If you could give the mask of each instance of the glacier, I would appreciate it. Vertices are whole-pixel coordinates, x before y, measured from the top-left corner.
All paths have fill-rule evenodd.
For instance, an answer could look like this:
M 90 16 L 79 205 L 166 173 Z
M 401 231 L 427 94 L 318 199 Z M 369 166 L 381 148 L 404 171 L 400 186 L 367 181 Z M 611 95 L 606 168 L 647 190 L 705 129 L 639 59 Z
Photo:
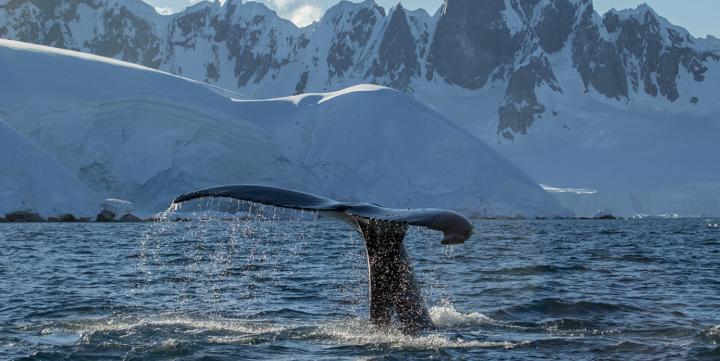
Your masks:
M 18 211 L 23 211 L 36 213 L 43 217 L 56 216 L 69 213 L 79 217 L 86 217 L 94 215 L 96 210 L 94 205 L 99 201 L 99 197 L 80 181 L 70 172 L 54 157 L 43 150 L 37 145 L 0 120 L 0 215 Z
M 118 198 L 133 202 L 137 213 L 148 214 L 164 209 L 177 194 L 213 185 L 232 183 L 261 183 L 298 189 L 347 201 L 362 200 L 390 207 L 437 207 L 457 210 L 476 217 L 506 216 L 547 217 L 572 215 L 532 179 L 476 137 L 453 123 L 440 113 L 401 92 L 377 85 L 359 85 L 329 93 L 312 93 L 273 99 L 249 99 L 227 90 L 141 66 L 88 54 L 0 39 L 0 94 L 0 116 L 19 132 L 59 159 L 63 167 L 101 198 Z M 87 207 L 97 207 L 94 199 L 88 200 Z M 40 200 L 33 206 L 44 207 Z

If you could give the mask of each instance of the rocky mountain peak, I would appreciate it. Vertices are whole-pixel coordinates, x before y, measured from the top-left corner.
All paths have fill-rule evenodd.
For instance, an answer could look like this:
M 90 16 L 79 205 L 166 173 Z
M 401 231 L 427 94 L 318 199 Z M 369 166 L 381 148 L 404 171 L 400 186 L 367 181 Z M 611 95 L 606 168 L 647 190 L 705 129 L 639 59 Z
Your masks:
M 396 89 L 406 90 L 410 88 L 412 80 L 421 76 L 421 65 L 418 56 L 418 47 L 417 40 L 410 26 L 408 16 L 402 5 L 398 4 L 391 12 L 377 51 L 377 56 L 368 75 L 374 82 L 387 84 Z
M 311 91 L 325 91 L 360 83 L 376 83 L 412 93 L 421 88 L 448 86 L 481 93 L 500 88 L 503 94 L 497 106 L 497 133 L 509 139 L 529 131 L 539 118 L 552 110 L 539 94 L 547 91 L 554 97 L 599 97 L 623 104 L 649 96 L 667 103 L 691 103 L 702 109 L 705 96 L 699 90 L 720 61 L 720 40 L 695 38 L 683 29 L 668 22 L 645 4 L 634 9 L 597 14 L 590 0 L 446 0 L 434 17 L 421 10 L 409 11 L 399 3 L 387 13 L 372 0 L 357 3 L 342 1 L 329 9 L 320 21 L 302 30 L 261 3 L 236 0 L 201 2 L 177 14 L 161 16 L 141 0 L 12 0 L 0 2 L 0 37 L 77 50 L 134 62 L 224 87 L 250 96 L 271 97 Z M 569 83 L 585 87 L 575 95 L 562 88 Z
M 428 72 L 435 72 L 449 83 L 472 89 L 478 89 L 485 85 L 494 71 L 502 65 L 513 63 L 513 57 L 519 46 L 518 42 L 514 38 L 504 14 L 508 9 L 504 0 L 475 1 L 471 0 L 445 0 L 441 15 L 437 23 L 428 60 Z

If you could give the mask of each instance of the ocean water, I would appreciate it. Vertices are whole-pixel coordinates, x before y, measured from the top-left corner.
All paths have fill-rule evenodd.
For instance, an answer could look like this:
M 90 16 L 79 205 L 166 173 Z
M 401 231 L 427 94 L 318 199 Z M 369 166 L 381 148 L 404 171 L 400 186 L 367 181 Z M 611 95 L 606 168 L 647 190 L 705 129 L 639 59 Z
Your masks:
M 476 221 L 475 234 L 466 244 L 450 248 L 440 245 L 438 233 L 413 229 L 405 240 L 437 329 L 414 337 L 372 327 L 367 321 L 367 272 L 362 240 L 348 226 L 327 220 L 264 221 L 236 219 L 165 223 L 117 224 L 0 224 L 0 359 L 39 360 L 138 360 L 337 359 L 632 360 L 720 360 L 720 229 L 707 226 L 719 222 L 700 219 L 583 221 L 579 220 Z

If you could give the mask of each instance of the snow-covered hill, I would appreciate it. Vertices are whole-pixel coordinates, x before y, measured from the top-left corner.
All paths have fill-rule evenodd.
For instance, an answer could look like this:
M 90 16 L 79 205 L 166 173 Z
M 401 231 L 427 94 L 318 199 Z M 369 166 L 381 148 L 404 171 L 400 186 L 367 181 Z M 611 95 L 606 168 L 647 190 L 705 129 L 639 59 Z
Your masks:
M 68 169 L 103 198 L 119 198 L 134 201 L 137 210 L 149 212 L 166 208 L 173 196 L 196 188 L 228 183 L 263 183 L 291 187 L 346 200 L 363 200 L 395 207 L 431 206 L 455 209 L 474 215 L 504 215 L 547 216 L 568 214 L 540 186 L 477 138 L 455 125 L 442 115 L 403 93 L 379 86 L 362 85 L 331 93 L 308 94 L 267 100 L 248 100 L 221 89 L 140 66 L 86 54 L 0 39 L 0 109 L 0 114 L 8 123 L 58 157 Z
M 202 1 L 180 13 L 169 16 L 160 15 L 140 0 L 67 0 L 48 2 L 29 0 L 0 0 L 0 37 L 74 49 L 138 63 L 242 93 L 252 99 L 312 92 L 331 92 L 362 83 L 377 83 L 408 93 L 492 146 L 539 182 L 561 188 L 594 188 L 610 203 L 609 209 L 622 214 L 680 212 L 633 199 L 684 193 L 698 183 L 703 190 L 720 181 L 720 168 L 713 154 L 720 153 L 717 137 L 720 102 L 713 101 L 720 88 L 720 39 L 692 37 L 685 29 L 673 25 L 646 5 L 627 10 L 596 13 L 591 0 L 447 0 L 435 15 L 398 6 L 386 10 L 369 0 L 358 3 L 342 1 L 328 10 L 319 22 L 300 29 L 259 3 L 228 0 L 223 3 Z M 700 195 L 686 200 L 684 215 L 720 214 L 720 205 L 709 206 Z M 592 205 L 578 206 L 572 202 L 578 212 Z
M 68 213 L 82 217 L 88 217 L 96 214 L 99 205 L 97 196 L 73 175 L 61 165 L 59 161 L 22 135 L 0 120 L 0 216 L 17 211 L 25 211 L 37 213 L 44 217 L 57 216 Z

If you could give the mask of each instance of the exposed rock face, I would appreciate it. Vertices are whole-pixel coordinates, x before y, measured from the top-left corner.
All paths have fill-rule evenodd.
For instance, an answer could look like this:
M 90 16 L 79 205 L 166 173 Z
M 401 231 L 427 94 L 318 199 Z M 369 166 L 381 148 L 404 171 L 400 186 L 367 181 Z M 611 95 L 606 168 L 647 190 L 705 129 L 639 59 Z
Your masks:
M 547 3 L 546 6 L 535 6 L 541 9 L 533 9 L 533 12 L 525 12 L 526 16 L 534 15 L 534 11 L 540 11 L 537 24 L 534 29 L 538 37 L 540 45 L 545 52 L 550 53 L 554 53 L 560 51 L 565 45 L 573 29 L 573 26 L 576 20 L 575 15 L 578 6 L 569 0 L 558 0 L 556 1 Z M 528 4 L 532 1 L 521 1 L 522 4 Z M 540 1 L 535 0 L 535 5 Z
M 416 47 L 416 41 L 410 28 L 407 15 L 401 5 L 399 5 L 392 14 L 384 33 L 378 51 L 378 57 L 374 60 L 373 65 L 370 71 L 371 75 L 376 82 L 384 77 L 388 78 L 387 84 L 392 87 L 398 89 L 405 90 L 410 89 L 411 80 L 420 76 L 420 64 Z
M 303 34 L 288 21 L 278 18 L 275 13 L 264 6 L 257 3 L 244 4 L 236 0 L 230 0 L 222 7 L 208 3 L 201 3 L 176 16 L 170 21 L 168 47 L 163 63 L 171 72 L 199 79 L 209 83 L 217 83 L 222 75 L 231 76 L 235 80 L 233 86 L 239 88 L 275 75 L 279 68 L 295 60 L 299 49 L 308 45 L 303 39 Z M 205 52 L 201 59 L 205 65 L 199 68 L 197 63 L 183 59 L 189 53 Z M 288 45 L 295 49 L 286 49 Z
M 501 87 L 506 95 L 498 105 L 497 132 L 507 138 L 528 132 L 539 118 L 551 111 L 538 96 L 538 89 L 549 89 L 556 97 L 575 96 L 563 90 L 556 74 L 573 74 L 582 82 L 587 92 L 621 102 L 631 102 L 639 95 L 656 97 L 666 102 L 688 102 L 702 109 L 703 95 L 692 94 L 689 87 L 706 81 L 708 70 L 720 62 L 720 41 L 695 39 L 683 29 L 672 25 L 644 4 L 633 10 L 611 11 L 601 16 L 594 9 L 591 0 L 446 0 L 438 14 L 432 17 L 423 11 L 409 11 L 398 5 L 387 13 L 371 0 L 360 3 L 342 2 L 331 8 L 319 22 L 301 29 L 281 18 L 262 4 L 229 0 L 222 5 L 218 2 L 201 2 L 176 15 L 162 16 L 140 0 L 12 0 L 0 3 L 0 36 L 13 39 L 93 53 L 142 64 L 241 92 L 247 96 L 270 97 L 333 89 L 359 83 L 373 82 L 412 93 L 420 86 L 432 87 L 437 81 L 470 90 Z M 570 57 L 571 69 L 557 58 Z
M 509 80 L 505 100 L 499 110 L 499 117 L 498 132 L 508 139 L 513 139 L 515 133 L 526 134 L 528 129 L 532 124 L 536 116 L 545 113 L 545 106 L 539 103 L 534 90 L 539 86 L 546 85 L 556 92 L 562 92 L 553 73 L 547 58 L 542 58 L 532 58 L 529 63 L 520 67 L 512 73 Z
M 435 71 L 450 83 L 459 85 L 469 89 L 476 89 L 484 86 L 493 72 L 502 65 L 512 63 L 515 53 L 519 46 L 505 21 L 504 11 L 512 11 L 507 8 L 504 0 L 446 0 L 442 9 L 442 15 L 438 21 L 432 44 L 428 61 L 429 71 Z
M 0 5 L 0 30 L 3 36 L 22 41 L 42 44 L 56 47 L 81 50 L 99 55 L 117 58 L 155 68 L 160 66 L 161 39 L 158 35 L 159 31 L 154 26 L 157 22 L 148 21 L 151 16 L 157 15 L 152 7 L 140 1 L 125 2 L 105 0 L 75 0 L 53 1 L 27 0 L 10 0 L 4 6 Z M 81 26 L 92 25 L 95 32 L 94 36 L 79 33 L 78 22 Z
M 329 79 L 340 80 L 348 76 L 350 71 L 357 66 L 362 51 L 366 48 L 378 23 L 385 15 L 384 10 L 370 1 L 357 6 L 345 2 L 331 8 L 322 20 L 322 25 L 334 34 L 330 43 L 326 58 Z
M 581 18 L 577 26 L 573 47 L 572 59 L 587 89 L 590 85 L 601 93 L 611 98 L 619 99 L 628 96 L 627 77 L 622 60 L 614 44 L 601 36 L 601 28 L 596 25 L 598 16 L 594 11 L 592 5 L 588 4 L 582 13 Z
M 681 69 L 691 73 L 694 81 L 703 81 L 707 67 L 703 64 L 712 59 L 718 60 L 718 55 L 707 51 L 700 51 L 695 49 L 694 39 L 683 29 L 671 26 L 656 14 L 653 10 L 646 6 L 640 6 L 635 13 L 629 14 L 610 12 L 604 15 L 603 24 L 612 35 L 617 37 L 616 45 L 618 50 L 624 57 L 636 60 L 639 66 L 635 66 L 629 62 L 625 62 L 633 89 L 635 92 L 642 90 L 653 96 L 661 95 L 671 101 L 675 101 L 679 98 L 677 78 Z

